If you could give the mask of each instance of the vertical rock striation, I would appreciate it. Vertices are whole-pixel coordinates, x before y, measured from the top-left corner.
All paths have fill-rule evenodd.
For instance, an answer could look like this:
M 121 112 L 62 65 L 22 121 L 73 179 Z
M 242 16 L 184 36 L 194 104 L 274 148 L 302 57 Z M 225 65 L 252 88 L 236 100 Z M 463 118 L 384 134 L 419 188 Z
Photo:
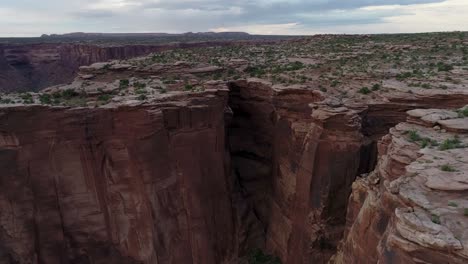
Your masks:
M 232 187 L 226 171 L 224 111 L 227 99 L 227 91 L 217 90 L 194 96 L 150 105 L 135 107 L 65 109 L 60 107 L 14 106 L 2 109 L 0 113 L 0 212 L 0 263 L 226 263 L 237 256 L 237 228 L 234 218 L 231 199 Z
M 304 85 L 285 87 L 257 79 L 229 82 L 229 91 L 216 82 L 196 91 L 174 91 L 169 94 L 152 94 L 145 104 L 122 95 L 113 103 L 95 107 L 72 108 L 32 105 L 4 104 L 0 113 L 0 263 L 214 263 L 239 263 L 239 258 L 258 247 L 278 256 L 287 264 L 326 263 L 339 250 L 331 262 L 348 263 L 365 260 L 371 263 L 417 262 L 427 255 L 439 259 L 451 257 L 454 264 L 464 260 L 464 234 L 442 206 L 428 207 L 425 201 L 442 192 L 443 178 L 431 178 L 431 187 L 438 192 L 414 193 L 416 186 L 428 179 L 410 176 L 406 168 L 420 158 L 419 148 L 405 139 L 404 132 L 436 119 L 440 128 L 455 133 L 466 133 L 463 122 L 439 117 L 457 114 L 414 112 L 409 124 L 399 126 L 377 143 L 390 127 L 403 121 L 407 109 L 437 104 L 448 107 L 461 106 L 467 95 L 401 97 L 365 104 L 351 101 L 343 102 Z M 463 188 L 459 194 L 435 197 L 447 204 L 450 198 L 463 207 Z M 95 76 L 95 81 L 116 80 L 116 74 Z M 434 226 L 425 220 L 436 214 L 441 224 Z M 422 227 L 414 224 L 414 218 L 424 217 Z M 425 230 L 436 237 L 422 237 Z M 437 135 L 439 143 L 447 139 Z M 379 150 L 379 164 L 374 171 Z M 370 175 L 356 180 L 357 175 Z M 456 180 L 464 183 L 464 175 Z M 395 198 L 396 193 L 407 196 Z M 450 232 L 452 236 L 438 236 Z
M 257 80 L 249 80 L 231 83 L 230 105 L 234 113 L 233 120 L 229 129 L 229 138 L 233 172 L 239 183 L 247 200 L 251 203 L 256 215 L 264 226 L 265 244 L 267 250 L 279 256 L 286 263 L 307 263 L 311 261 L 326 262 L 334 252 L 343 231 L 348 195 L 352 183 L 364 166 L 370 166 L 362 155 L 366 155 L 368 146 L 361 132 L 361 119 L 360 114 L 365 108 L 351 109 L 337 106 L 338 102 L 325 100 L 320 92 L 301 88 L 287 88 L 276 86 Z
M 361 178 L 354 183 L 348 210 L 346 235 L 338 253 L 333 260 L 334 263 L 466 263 L 468 258 L 467 250 L 468 244 L 466 215 L 468 211 L 468 204 L 466 200 L 467 188 L 467 173 L 468 163 L 466 149 L 468 126 L 468 118 L 458 118 L 458 114 L 450 110 L 410 110 L 408 120 L 391 129 L 389 134 L 379 142 L 379 162 L 376 170 L 367 177 Z

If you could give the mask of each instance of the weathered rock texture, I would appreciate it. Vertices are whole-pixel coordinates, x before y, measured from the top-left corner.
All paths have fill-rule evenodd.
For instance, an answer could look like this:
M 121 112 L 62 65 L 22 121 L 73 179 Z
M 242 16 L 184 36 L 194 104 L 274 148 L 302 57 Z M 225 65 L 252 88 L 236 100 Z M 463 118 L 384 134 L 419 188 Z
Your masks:
M 111 60 L 120 60 L 145 55 L 150 53 L 173 49 L 232 45 L 236 42 L 225 42 L 218 41 L 214 42 L 180 43 L 175 44 L 141 45 L 104 46 L 81 44 L 50 44 L 0 45 L 0 92 L 25 91 L 36 91 L 49 86 L 71 82 L 75 78 L 80 66 L 89 65 L 96 62 L 105 62 Z
M 243 190 L 265 228 L 265 248 L 271 253 L 280 256 L 284 263 L 326 263 L 335 252 L 344 232 L 346 214 L 351 186 L 358 175 L 372 171 L 377 163 L 377 140 L 388 133 L 389 128 L 405 120 L 406 110 L 433 105 L 452 107 L 461 107 L 467 99 L 467 94 L 437 95 L 403 95 L 389 98 L 387 102 L 376 101 L 365 105 L 360 102 L 352 102 L 342 103 L 334 98 L 325 99 L 325 95 L 319 92 L 302 88 L 275 86 L 260 80 L 252 79 L 231 83 L 230 105 L 235 115 L 229 129 L 229 142 L 231 149 L 233 171 Z M 459 123 L 452 127 L 461 127 Z
M 466 198 L 468 187 L 467 167 L 468 161 L 466 157 L 468 153 L 466 148 L 468 127 L 468 118 L 458 118 L 458 114 L 452 111 L 431 109 L 410 111 L 408 121 L 393 128 L 379 143 L 379 162 L 375 171 L 368 176 L 361 178 L 354 183 L 348 209 L 346 235 L 339 252 L 331 262 L 338 263 L 466 263 L 468 259 L 467 249 L 468 245 L 467 225 L 468 205 Z M 447 149 L 447 141 L 455 139 L 456 143 Z
M 257 80 L 251 80 L 231 83 L 230 105 L 235 115 L 229 129 L 229 141 L 231 149 L 233 171 L 265 229 L 265 246 L 268 251 L 277 255 L 286 263 L 307 263 L 314 261 L 321 263 L 326 262 L 334 252 L 343 232 L 347 201 L 352 183 L 357 175 L 372 168 L 374 161 L 370 157 L 371 148 L 361 132 L 362 122 L 360 115 L 365 108 L 350 109 L 328 100 L 323 101 L 324 97 L 320 92 L 306 89 L 276 87 Z
M 217 90 L 150 105 L 135 107 L 99 108 L 26 107 L 14 106 L 2 109 L 0 113 L 0 263 L 226 263 L 239 255 L 238 248 L 240 234 L 233 210 L 232 184 L 226 172 L 228 161 L 225 150 L 225 127 L 224 114 L 228 91 Z
M 417 158 L 414 144 L 394 145 L 398 128 L 378 144 L 381 156 L 377 170 L 368 177 L 353 184 L 357 176 L 374 170 L 377 160 L 377 140 L 388 133 L 388 129 L 405 119 L 406 111 L 418 107 L 427 108 L 431 105 L 460 108 L 467 99 L 466 94 L 401 95 L 366 103 L 350 100 L 345 102 L 305 86 L 280 86 L 258 79 L 248 79 L 228 83 L 230 93 L 224 88 L 193 92 L 174 91 L 169 94 L 152 93 L 146 102 L 114 98 L 113 103 L 95 108 L 70 108 L 19 104 L 5 105 L 0 112 L 0 164 L 3 170 L 0 176 L 0 263 L 235 263 L 252 249 L 258 247 L 278 256 L 287 264 L 326 263 L 333 257 L 344 233 L 347 237 L 334 261 L 343 263 L 366 260 L 371 264 L 384 257 L 386 261 L 406 261 L 409 257 L 396 251 L 387 254 L 374 245 L 384 245 L 398 214 L 410 221 L 413 216 L 409 210 L 393 212 L 399 205 L 390 198 L 384 179 L 395 180 L 405 173 L 405 166 Z M 456 113 L 433 115 L 417 112 L 413 116 L 413 124 L 421 116 L 430 121 L 436 119 L 442 129 L 459 133 L 465 131 L 465 122 L 436 118 Z M 157 72 L 185 72 L 182 64 L 174 68 L 144 68 L 138 72 L 144 76 Z M 124 75 L 133 70 L 122 64 L 112 64 L 120 69 L 107 69 Z M 115 81 L 110 72 L 93 77 L 95 81 Z M 460 246 L 453 239 L 440 247 L 460 251 Z M 95 73 L 103 69 L 96 66 L 82 68 L 87 73 Z M 434 179 L 433 186 L 441 186 L 441 179 Z M 402 232 L 418 232 L 407 226 Z M 365 222 L 374 228 L 372 233 Z

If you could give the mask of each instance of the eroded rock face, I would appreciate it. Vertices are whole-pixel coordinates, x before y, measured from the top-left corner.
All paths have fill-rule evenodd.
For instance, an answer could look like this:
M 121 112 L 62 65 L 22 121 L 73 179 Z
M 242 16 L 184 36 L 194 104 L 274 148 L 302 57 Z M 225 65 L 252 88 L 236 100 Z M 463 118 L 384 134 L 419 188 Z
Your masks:
M 132 58 L 166 50 L 188 48 L 232 45 L 233 42 L 224 41 L 226 42 L 217 41 L 215 42 L 179 43 L 173 44 L 143 45 L 104 46 L 81 44 L 39 44 L 17 45 L 4 45 L 0 44 L 0 92 L 37 91 L 49 86 L 71 82 L 76 77 L 80 66 L 89 65 L 98 62 L 105 62 L 111 60 L 120 60 Z
M 0 194 L 0 263 L 149 263 L 236 263 L 252 249 L 259 248 L 280 257 L 283 263 L 326 263 L 335 252 L 344 234 L 346 238 L 333 260 L 339 263 L 367 260 L 371 263 L 379 261 L 408 261 L 417 255 L 405 255 L 393 247 L 406 239 L 431 250 L 462 250 L 464 246 L 450 226 L 436 226 L 426 220 L 433 217 L 418 209 L 408 210 L 405 202 L 394 198 L 396 193 L 405 193 L 424 205 L 429 198 L 414 194 L 414 188 L 406 184 L 407 166 L 419 158 L 418 147 L 402 134 L 422 126 L 429 126 L 421 137 L 441 130 L 466 133 L 466 122 L 455 111 L 430 109 L 410 111 L 409 123 L 395 128 L 376 145 L 375 140 L 384 135 L 390 125 L 401 121 L 404 112 L 416 105 L 427 106 L 427 100 L 415 101 L 404 97 L 366 105 L 354 102 L 345 102 L 304 86 L 281 86 L 259 79 L 248 79 L 229 83 L 229 92 L 217 82 L 206 82 L 204 91 L 153 94 L 144 102 L 126 99 L 129 95 L 102 106 L 75 108 L 15 104 L 3 106 L 0 116 L 0 164 L 3 169 L 0 186 L 5 191 Z M 464 187 L 464 173 L 449 182 L 444 178 L 422 174 L 415 184 L 427 180 L 426 187 L 446 191 Z M 183 72 L 188 66 L 177 66 L 140 72 L 145 76 L 159 72 Z M 467 97 L 457 95 L 439 100 L 437 104 L 460 105 Z M 378 149 L 381 157 L 376 171 L 354 182 L 358 175 L 373 171 Z M 108 69 L 120 73 L 133 70 L 116 63 L 120 69 Z M 103 82 L 112 75 L 101 74 L 92 78 Z
M 467 131 L 465 127 L 468 122 L 468 118 L 459 118 L 453 111 L 429 109 L 409 111 L 408 121 L 391 129 L 390 134 L 382 139 L 379 144 L 379 162 L 375 171 L 367 177 L 357 180 L 353 185 L 353 191 L 349 203 L 346 236 L 339 252 L 332 261 L 335 263 L 364 263 L 392 263 L 466 263 L 468 259 L 467 249 L 468 245 L 467 225 L 468 204 L 466 198 L 467 188 Z
M 247 81 L 233 82 L 231 88 L 230 105 L 234 113 L 233 120 L 229 128 L 229 139 L 234 177 L 239 181 L 245 195 L 252 205 L 265 230 L 265 248 L 281 258 L 284 263 L 307 263 L 314 261 L 321 263 L 326 262 L 333 253 L 342 235 L 348 196 L 351 184 L 361 171 L 366 171 L 373 161 L 368 156 L 369 146 L 361 132 L 363 107 L 347 108 L 332 100 L 325 100 L 320 92 L 297 87 L 287 88 L 276 86 L 258 80 L 252 79 Z
M 0 113 L 0 212 L 0 263 L 226 263 L 238 256 L 240 231 L 233 209 L 233 186 L 227 174 L 228 159 L 225 150 L 225 127 L 224 114 L 228 91 L 217 90 L 159 103 L 136 107 L 97 108 L 27 107 L 15 106 L 2 109 Z

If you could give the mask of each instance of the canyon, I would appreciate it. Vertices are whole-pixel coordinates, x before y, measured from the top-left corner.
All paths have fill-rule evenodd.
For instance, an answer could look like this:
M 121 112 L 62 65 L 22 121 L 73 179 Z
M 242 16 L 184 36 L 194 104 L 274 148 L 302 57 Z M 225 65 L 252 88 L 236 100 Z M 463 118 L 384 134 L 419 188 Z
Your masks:
M 278 263 L 256 261 L 251 250 L 258 249 L 275 256 L 283 263 L 454 263 L 466 263 L 468 242 L 466 208 L 468 121 L 468 97 L 466 73 L 461 67 L 431 78 L 432 88 L 408 88 L 421 77 L 398 78 L 398 71 L 390 76 L 383 66 L 376 68 L 383 70 L 363 74 L 350 71 L 339 79 L 323 80 L 322 75 L 330 70 L 337 58 L 320 58 L 321 54 L 299 59 L 306 63 L 314 59 L 312 67 L 297 63 L 297 53 L 284 62 L 280 54 L 278 64 L 286 70 L 271 69 L 275 74 L 265 75 L 261 66 L 250 63 L 244 56 L 269 56 L 271 49 L 286 49 L 276 44 L 259 47 L 249 45 L 163 51 L 159 54 L 122 61 L 118 60 L 81 67 L 76 78 L 70 83 L 50 87 L 37 93 L 3 94 L 0 109 L 0 263 Z M 288 43 L 284 46 L 297 46 L 300 51 L 307 45 L 328 45 L 330 36 Z M 301 75 L 317 78 L 296 83 L 278 81 L 277 76 L 302 79 Z M 407 49 L 387 40 L 388 49 L 402 56 Z M 235 59 L 215 56 L 237 51 Z M 349 56 L 349 49 L 363 49 L 350 44 L 342 55 Z M 340 44 L 347 37 L 337 37 L 330 39 Z M 365 91 L 362 86 L 373 87 L 369 95 Z M 357 37 L 358 41 L 371 42 L 365 37 Z M 460 81 L 448 83 L 446 76 Z M 362 55 L 354 57 L 362 65 Z
M 23 41 L 5 40 L 0 39 L 0 92 L 18 92 L 37 91 L 50 86 L 72 82 L 79 71 L 79 67 L 99 62 L 105 62 L 111 60 L 122 60 L 164 51 L 176 49 L 203 48 L 217 46 L 228 46 L 241 43 L 248 39 L 255 39 L 249 41 L 250 45 L 254 43 L 261 44 L 277 42 L 276 38 L 270 39 L 263 37 L 225 33 L 205 36 L 196 34 L 188 35 L 192 39 L 196 36 L 201 39 L 197 41 L 182 42 L 184 35 L 169 35 L 170 37 L 146 34 L 120 35 L 89 35 L 85 34 L 72 37 L 58 35 Z M 137 39 L 132 43 L 126 43 L 129 39 Z M 233 36 L 236 40 L 227 40 Z
M 36 91 L 49 86 L 70 82 L 76 76 L 79 66 L 88 65 L 96 62 L 105 61 L 112 59 L 124 59 L 148 54 L 162 48 L 147 46 L 100 47 L 91 45 L 59 44 L 33 44 L 29 45 L 0 45 L 0 85 L 3 91 Z

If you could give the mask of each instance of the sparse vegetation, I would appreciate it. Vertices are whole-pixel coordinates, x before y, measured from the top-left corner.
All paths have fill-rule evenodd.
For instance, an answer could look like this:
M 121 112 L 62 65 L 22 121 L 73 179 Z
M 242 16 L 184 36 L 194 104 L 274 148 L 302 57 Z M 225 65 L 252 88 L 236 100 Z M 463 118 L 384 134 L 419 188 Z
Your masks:
M 451 165 L 447 164 L 443 165 L 442 165 L 440 169 L 445 172 L 454 172 L 456 171 Z
M 75 90 L 71 89 L 66 89 L 68 90 L 64 90 L 61 94 L 61 95 L 64 99 L 68 100 L 74 97 L 79 96 L 79 95 Z
M 371 91 L 368 87 L 363 87 L 361 88 L 360 88 L 358 92 L 362 94 L 366 95 L 372 92 Z
M 459 109 L 457 112 L 460 118 L 468 117 L 468 107 L 464 107 L 466 108 Z
M 442 142 L 439 147 L 439 149 L 443 151 L 446 150 L 454 149 L 458 148 L 462 148 L 464 146 L 460 143 L 462 142 L 456 137 L 452 139 L 447 139 Z
M 185 84 L 184 89 L 184 90 L 189 91 L 193 90 L 194 87 L 190 84 Z
M 128 87 L 130 83 L 128 79 L 122 79 L 124 80 L 120 80 L 119 83 L 119 87 L 120 89 L 124 89 L 128 88 Z
M 417 131 L 408 131 L 409 139 L 412 142 L 417 142 L 422 140 L 422 138 L 418 133 Z
M 439 72 L 444 71 L 448 71 L 453 70 L 453 66 L 448 64 L 442 63 L 444 62 L 440 62 L 437 64 L 437 68 Z
M 147 96 L 143 94 L 142 94 L 138 96 L 137 99 L 138 100 L 143 101 L 147 99 Z
M 139 82 L 135 82 L 133 85 L 137 91 L 139 89 L 143 89 L 147 86 L 145 85 L 147 84 Z
M 29 93 L 24 93 L 26 94 L 21 94 L 20 97 L 23 101 L 24 104 L 30 104 L 34 103 L 34 101 L 32 95 Z
M 137 88 L 139 89 L 135 89 L 135 94 L 142 95 L 144 95 L 148 93 L 146 89 L 144 88 Z
M 97 99 L 99 101 L 104 103 L 108 103 L 111 99 L 112 98 L 111 95 L 107 94 L 101 94 L 103 95 L 99 95 Z
M 43 104 L 50 104 L 52 103 L 51 96 L 48 94 L 41 94 L 39 97 L 40 103 Z
M 440 225 L 441 223 L 440 216 L 436 215 L 437 214 L 432 214 L 431 217 L 431 221 L 436 224 Z
M 14 102 L 9 98 L 0 98 L 0 104 L 10 104 Z
M 426 137 L 422 137 L 417 131 L 411 130 L 413 131 L 408 131 L 404 132 L 408 135 L 408 140 L 411 142 L 420 143 L 422 148 L 425 148 L 431 146 L 438 146 L 438 142 L 436 140 Z
M 380 90 L 381 86 L 380 84 L 374 84 L 372 87 L 372 91 L 375 91 Z
M 251 251 L 248 256 L 248 263 L 251 264 L 281 264 L 281 260 L 277 257 L 271 255 L 265 254 L 262 250 L 258 249 L 254 249 L 256 250 Z

